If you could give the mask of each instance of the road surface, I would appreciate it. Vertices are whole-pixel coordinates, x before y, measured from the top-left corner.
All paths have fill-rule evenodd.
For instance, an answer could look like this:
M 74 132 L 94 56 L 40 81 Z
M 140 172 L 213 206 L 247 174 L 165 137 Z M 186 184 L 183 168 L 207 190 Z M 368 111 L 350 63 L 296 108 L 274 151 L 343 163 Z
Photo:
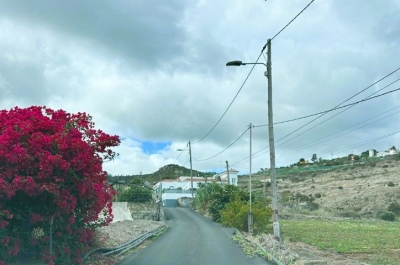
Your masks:
M 231 265 L 240 264 L 253 265 L 270 264 L 258 257 L 248 258 L 243 252 L 240 246 L 232 241 L 233 229 L 224 227 L 193 211 L 187 208 L 164 208 L 166 219 L 166 223 L 169 227 L 166 233 L 161 236 L 145 248 L 133 254 L 118 264 L 123 265 L 222 265 Z

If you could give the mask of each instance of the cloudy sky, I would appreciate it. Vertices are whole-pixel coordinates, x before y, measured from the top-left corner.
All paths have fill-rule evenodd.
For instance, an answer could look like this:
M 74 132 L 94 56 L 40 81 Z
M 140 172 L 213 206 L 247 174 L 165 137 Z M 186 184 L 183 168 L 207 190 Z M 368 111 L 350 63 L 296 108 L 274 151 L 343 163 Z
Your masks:
M 202 171 L 224 171 L 226 161 L 241 174 L 249 172 L 250 139 L 249 124 L 253 123 L 252 137 L 252 172 L 269 166 L 268 132 L 267 123 L 267 82 L 264 65 L 256 65 L 239 93 L 239 90 L 253 66 L 225 67 L 226 61 L 237 60 L 250 63 L 256 61 L 265 43 L 276 34 L 310 2 L 309 0 L 209 0 L 187 1 L 180 0 L 48 1 L 0 0 L 0 109 L 41 105 L 70 112 L 86 112 L 92 115 L 98 129 L 121 136 L 122 144 L 115 150 L 121 155 L 113 162 L 105 163 L 103 168 L 113 175 L 149 174 L 168 164 L 179 164 L 189 168 L 189 151 L 178 152 L 192 142 L 193 168 Z M 395 72 L 400 66 L 400 0 L 315 0 L 302 14 L 272 41 L 272 77 L 274 122 L 285 121 L 331 109 L 350 98 L 345 104 L 354 102 L 400 88 L 400 70 Z M 371 148 L 383 151 L 394 145 L 400 147 L 400 93 L 397 91 L 356 105 L 351 108 L 331 112 L 305 126 L 316 117 L 275 125 L 276 158 L 277 166 L 285 166 L 304 158 L 310 160 L 314 152 L 319 157 L 328 158 L 360 153 Z M 258 62 L 266 63 L 265 51 Z

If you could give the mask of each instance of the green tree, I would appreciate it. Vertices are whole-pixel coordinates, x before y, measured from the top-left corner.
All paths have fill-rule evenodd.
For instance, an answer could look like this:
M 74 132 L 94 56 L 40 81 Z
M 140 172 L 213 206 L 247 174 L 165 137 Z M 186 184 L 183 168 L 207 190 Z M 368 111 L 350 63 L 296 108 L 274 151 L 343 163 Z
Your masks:
M 118 201 L 123 202 L 132 202 L 139 203 L 151 201 L 152 197 L 151 190 L 147 188 L 139 186 L 133 186 L 120 192 L 120 193 L 118 197 Z
M 243 201 L 249 201 L 249 195 L 238 187 L 233 185 L 221 185 L 215 182 L 209 183 L 203 185 L 197 190 L 196 195 L 193 202 L 193 207 L 198 210 L 202 211 L 203 213 L 207 212 L 211 216 L 214 221 L 219 222 L 221 221 L 220 212 L 227 204 L 237 198 Z
M 233 227 L 243 231 L 248 231 L 248 222 L 249 202 L 242 201 L 240 198 L 235 198 L 235 200 L 231 201 L 220 211 L 221 219 L 221 223 L 226 226 Z M 252 202 L 253 224 L 253 233 L 260 233 L 267 232 L 270 221 L 272 215 L 272 211 L 270 207 L 266 207 L 266 202 Z
M 315 163 L 318 159 L 316 154 L 313 154 L 311 160 L 311 161 Z

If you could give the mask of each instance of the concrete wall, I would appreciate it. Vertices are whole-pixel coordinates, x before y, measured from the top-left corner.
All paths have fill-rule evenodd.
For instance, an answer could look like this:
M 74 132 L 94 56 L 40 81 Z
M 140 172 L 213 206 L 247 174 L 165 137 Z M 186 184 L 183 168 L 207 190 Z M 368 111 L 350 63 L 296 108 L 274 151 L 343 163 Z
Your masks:
M 163 193 L 162 196 L 161 200 L 162 198 L 163 206 L 166 207 L 177 207 L 179 206 L 178 201 L 178 199 L 182 198 L 186 198 L 191 200 L 192 196 L 192 194 L 190 193 Z M 186 202 L 185 203 L 186 205 Z
M 178 200 L 176 199 L 167 199 L 162 201 L 163 205 L 163 207 L 178 207 Z

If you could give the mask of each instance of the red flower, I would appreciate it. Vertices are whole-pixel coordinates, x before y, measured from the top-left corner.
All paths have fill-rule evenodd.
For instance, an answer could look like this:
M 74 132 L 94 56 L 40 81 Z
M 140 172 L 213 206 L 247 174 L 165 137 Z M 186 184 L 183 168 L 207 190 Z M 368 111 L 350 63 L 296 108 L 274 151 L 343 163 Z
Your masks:
M 31 231 L 19 221 L 14 221 L 14 216 L 19 216 L 19 220 L 23 218 L 38 227 L 47 227 L 52 222 L 59 245 L 69 245 L 68 251 L 62 249 L 56 250 L 56 257 L 42 252 L 44 259 L 48 264 L 52 264 L 60 257 L 67 257 L 60 252 L 70 253 L 70 259 L 67 263 L 71 264 L 81 260 L 82 251 L 86 249 L 92 237 L 91 230 L 85 228 L 89 222 L 98 220 L 98 215 L 105 207 L 111 215 L 111 201 L 114 191 L 107 182 L 106 172 L 102 170 L 102 159 L 114 159 L 115 153 L 109 148 L 119 145 L 120 141 L 118 136 L 112 136 L 94 128 L 94 123 L 89 115 L 85 113 L 70 114 L 62 110 L 54 110 L 44 107 L 33 106 L 28 108 L 16 108 L 0 111 L 0 228 L 7 229 L 10 235 L 15 230 L 29 235 Z M 6 252 L 10 255 L 17 255 L 21 244 L 26 245 L 35 243 L 42 249 L 48 249 L 49 236 L 45 236 L 34 242 L 25 239 L 21 242 L 18 238 L 12 239 L 5 237 L 0 240 L 0 245 L 6 248 Z M 111 222 L 111 218 L 106 218 L 100 223 L 104 225 Z M 65 233 L 69 236 L 59 236 Z

